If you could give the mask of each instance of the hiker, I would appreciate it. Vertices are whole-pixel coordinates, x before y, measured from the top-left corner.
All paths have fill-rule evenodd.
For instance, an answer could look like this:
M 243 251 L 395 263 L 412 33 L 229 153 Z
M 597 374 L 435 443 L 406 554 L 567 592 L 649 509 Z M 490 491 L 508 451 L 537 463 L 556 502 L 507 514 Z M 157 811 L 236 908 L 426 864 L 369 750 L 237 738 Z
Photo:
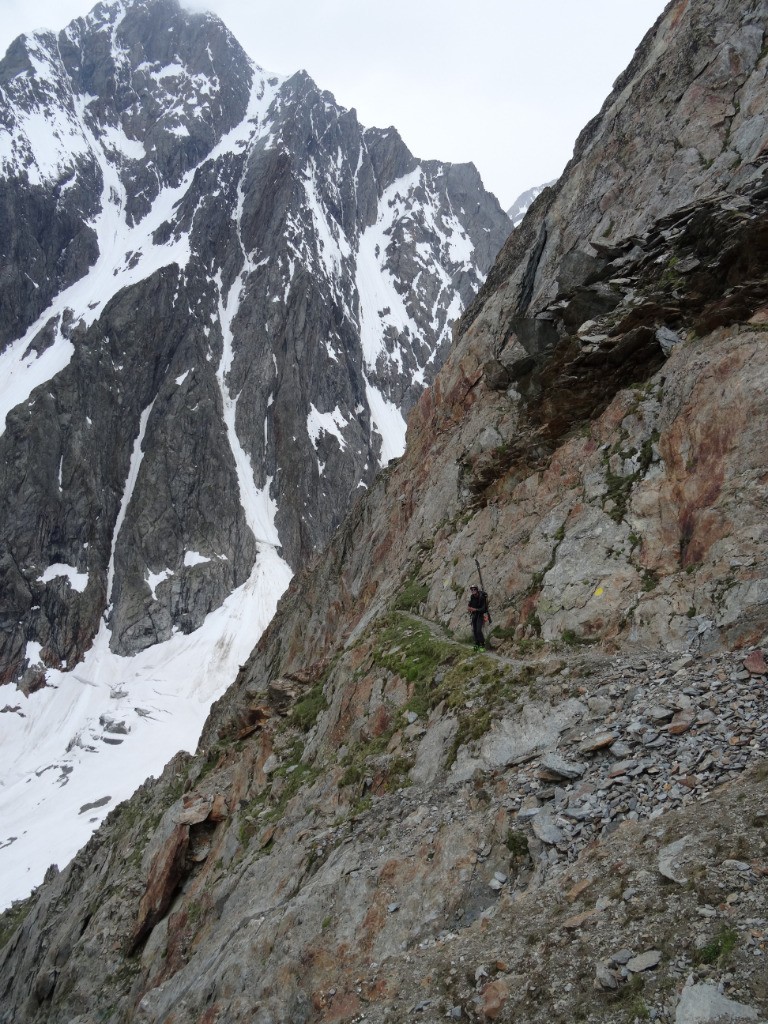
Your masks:
M 479 648 L 485 646 L 485 641 L 483 631 L 483 624 L 485 616 L 487 612 L 487 597 L 484 591 L 482 591 L 475 585 L 470 586 L 470 596 L 468 604 L 468 610 L 470 615 L 475 646 Z

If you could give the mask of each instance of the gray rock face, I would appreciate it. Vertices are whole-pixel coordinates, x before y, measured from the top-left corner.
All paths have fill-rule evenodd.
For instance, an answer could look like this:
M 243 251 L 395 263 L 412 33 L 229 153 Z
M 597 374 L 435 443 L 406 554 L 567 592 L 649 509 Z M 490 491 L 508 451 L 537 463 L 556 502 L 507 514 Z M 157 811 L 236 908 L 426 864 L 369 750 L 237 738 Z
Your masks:
M 674 28 L 682 44 L 668 47 L 668 31 L 649 33 L 605 103 L 601 115 L 588 124 L 577 141 L 572 162 L 554 190 L 539 201 L 548 200 L 547 231 L 534 261 L 519 268 L 519 275 L 529 274 L 530 314 L 539 313 L 562 289 L 563 257 L 594 257 L 599 248 L 642 232 L 664 216 L 722 192 L 736 196 L 762 177 L 759 156 L 765 135 L 766 119 L 759 97 L 765 85 L 759 59 L 762 47 L 764 9 L 759 4 L 746 8 L 738 3 L 717 5 L 720 24 L 709 45 L 701 45 L 713 6 L 681 9 Z
M 521 763 L 532 758 L 541 752 L 550 750 L 556 746 L 562 732 L 578 723 L 584 716 L 586 708 L 577 699 L 569 699 L 549 714 L 533 704 L 526 704 L 514 719 L 504 718 L 497 722 L 482 741 L 478 757 L 473 757 L 466 751 L 461 751 L 451 774 L 452 781 L 464 781 L 479 767 L 486 769 Z
M 0 621 L 0 681 L 18 679 L 41 652 L 37 667 L 73 665 L 88 648 L 106 609 L 114 652 L 129 654 L 197 626 L 249 577 L 262 545 L 272 545 L 295 570 L 328 539 L 353 497 L 368 487 L 378 466 L 402 451 L 407 413 L 442 361 L 453 321 L 474 294 L 507 233 L 508 221 L 472 166 L 417 162 L 394 130 L 365 129 L 303 72 L 285 80 L 267 76 L 249 60 L 223 24 L 213 16 L 189 14 L 174 0 L 138 0 L 126 6 L 104 3 L 60 33 L 18 38 L 0 66 L 0 347 L 11 382 L 0 406 L 0 580 L 6 599 Z M 59 564 L 70 574 L 45 577 Z

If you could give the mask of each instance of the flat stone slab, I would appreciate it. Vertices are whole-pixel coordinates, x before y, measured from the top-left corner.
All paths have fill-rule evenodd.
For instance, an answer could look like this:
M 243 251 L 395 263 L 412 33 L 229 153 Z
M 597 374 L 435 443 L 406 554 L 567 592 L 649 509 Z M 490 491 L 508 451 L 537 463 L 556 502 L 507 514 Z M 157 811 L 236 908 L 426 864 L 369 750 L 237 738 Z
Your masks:
M 673 735 L 680 735 L 688 731 L 692 726 L 696 718 L 697 710 L 693 708 L 688 708 L 677 711 L 674 715 L 671 722 L 668 727 L 668 732 Z
M 585 766 L 567 760 L 555 752 L 550 752 L 543 755 L 540 760 L 540 776 L 554 781 L 561 780 L 574 780 L 579 778 L 584 774 Z
M 660 849 L 658 860 L 658 871 L 666 878 L 678 884 L 685 884 L 688 880 L 688 873 L 687 869 L 690 865 L 691 856 L 693 852 L 691 848 L 692 844 L 690 837 L 684 837 Z
M 561 927 L 566 930 L 575 930 L 596 920 L 602 912 L 594 908 L 570 917 L 563 922 Z
M 541 841 L 549 845 L 555 845 L 564 841 L 564 834 L 556 824 L 552 815 L 548 808 L 544 808 L 532 819 L 532 828 L 535 836 Z
M 610 960 L 620 965 L 626 965 L 635 955 L 633 950 L 627 948 L 623 948 L 610 956 Z
M 755 1009 L 727 998 L 720 993 L 715 985 L 702 983 L 701 984 L 687 985 L 683 991 L 676 1011 L 675 1024 L 730 1024 L 735 1021 L 758 1021 L 759 1015 Z
M 626 963 L 626 969 L 634 973 L 639 973 L 656 967 L 660 963 L 662 955 L 661 951 L 657 950 L 650 950 L 629 959 Z
M 610 747 L 610 753 L 615 757 L 622 760 L 629 758 L 632 752 L 632 748 L 628 744 L 621 740 L 619 740 Z
M 609 731 L 601 731 L 586 739 L 580 744 L 579 749 L 582 753 L 591 753 L 612 746 L 618 738 L 615 732 Z

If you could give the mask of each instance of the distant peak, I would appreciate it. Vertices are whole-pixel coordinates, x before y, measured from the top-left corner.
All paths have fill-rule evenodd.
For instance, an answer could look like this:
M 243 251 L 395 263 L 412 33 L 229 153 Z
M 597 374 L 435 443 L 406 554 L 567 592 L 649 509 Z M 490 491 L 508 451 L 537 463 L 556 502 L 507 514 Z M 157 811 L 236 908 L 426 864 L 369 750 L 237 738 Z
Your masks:
M 541 185 L 535 186 L 527 190 L 521 194 L 507 211 L 507 215 L 516 227 L 521 223 L 529 207 L 534 201 L 543 191 L 554 183 L 556 178 Z

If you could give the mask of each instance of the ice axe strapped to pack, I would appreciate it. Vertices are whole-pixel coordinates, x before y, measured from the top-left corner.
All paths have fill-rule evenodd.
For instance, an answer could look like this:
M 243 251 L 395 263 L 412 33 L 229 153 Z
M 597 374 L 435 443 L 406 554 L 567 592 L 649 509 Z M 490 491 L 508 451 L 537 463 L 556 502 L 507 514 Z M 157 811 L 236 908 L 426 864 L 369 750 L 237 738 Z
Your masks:
M 487 591 L 485 589 L 479 562 L 477 558 L 474 559 L 477 570 L 481 592 L 485 598 L 485 611 L 487 616 L 487 620 L 490 625 L 492 621 L 490 611 Z

